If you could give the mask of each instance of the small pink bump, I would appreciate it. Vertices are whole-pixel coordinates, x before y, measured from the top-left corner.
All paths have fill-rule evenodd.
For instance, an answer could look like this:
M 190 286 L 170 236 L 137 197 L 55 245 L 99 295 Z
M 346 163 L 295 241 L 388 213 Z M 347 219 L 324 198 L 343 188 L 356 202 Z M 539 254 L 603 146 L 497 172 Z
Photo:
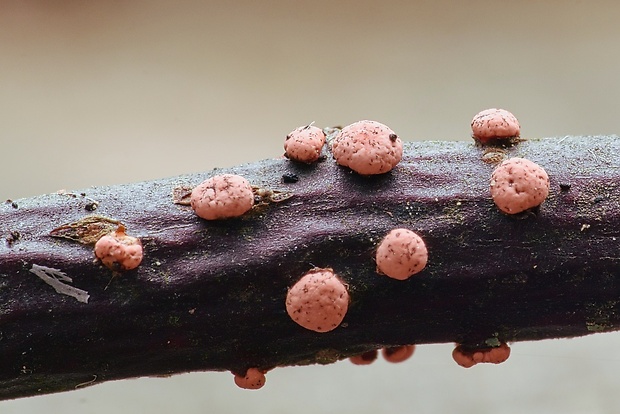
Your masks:
M 193 189 L 191 196 L 191 204 L 192 208 L 199 217 L 208 220 L 212 220 L 229 218 L 241 216 L 252 208 L 254 201 L 254 197 L 251 185 L 246 179 L 238 175 L 226 174 L 212 177 L 208 179 Z
M 331 149 L 334 157 L 339 165 L 347 167 L 361 175 L 373 175 L 386 173 L 393 169 L 401 160 L 403 151 L 402 140 L 388 127 L 378 122 L 365 120 L 344 127 L 333 140 Z
M 328 332 L 339 326 L 343 320 L 347 312 L 350 298 L 346 287 L 334 273 L 332 269 L 326 268 L 316 268 L 304 275 L 288 292 L 286 300 L 286 309 L 289 316 L 298 324 L 306 329 L 318 332 Z
M 376 350 L 372 350 L 361 354 L 353 356 L 349 358 L 350 362 L 356 365 L 368 365 L 372 363 L 377 359 L 378 355 L 378 351 Z
M 507 360 L 510 355 L 510 347 L 505 343 L 501 343 L 498 347 L 475 350 L 465 350 L 461 345 L 457 345 L 453 351 L 452 355 L 455 362 L 462 367 L 469 368 L 479 363 L 489 363 L 498 364 Z
M 320 128 L 310 125 L 297 128 L 287 135 L 284 145 L 285 153 L 286 157 L 292 160 L 309 164 L 315 162 L 319 159 L 324 143 L 325 145 L 326 138 L 324 133 Z
M 427 247 L 421 237 L 412 231 L 402 228 L 398 228 L 389 232 L 381 242 L 377 250 L 376 255 L 377 271 L 392 278 L 400 280 L 404 280 L 424 269 L 427 263 L 428 257 Z
M 516 117 L 510 112 L 503 109 L 492 108 L 480 112 L 472 119 L 471 126 L 473 138 L 483 144 L 496 139 L 503 139 L 519 137 L 520 133 L 520 126 Z
M 137 268 L 140 264 L 143 258 L 143 250 L 141 242 L 138 238 L 126 235 L 124 226 L 120 225 L 116 231 L 102 237 L 96 242 L 94 250 L 96 257 L 100 260 L 102 264 L 114 271 L 123 271 Z
M 501 211 L 508 214 L 516 214 L 540 205 L 548 196 L 550 187 L 548 175 L 544 169 L 532 161 L 522 158 L 510 158 L 499 165 L 492 174 L 490 185 L 490 192 L 494 202 Z
M 402 345 L 404 346 L 391 347 L 383 348 L 382 353 L 385 360 L 392 363 L 399 363 L 404 361 L 410 358 L 414 353 L 415 349 L 415 345 Z
M 264 372 L 256 368 L 249 368 L 244 376 L 239 375 L 235 373 L 234 381 L 237 386 L 244 389 L 250 389 L 254 390 L 262 388 L 265 385 L 266 379 Z

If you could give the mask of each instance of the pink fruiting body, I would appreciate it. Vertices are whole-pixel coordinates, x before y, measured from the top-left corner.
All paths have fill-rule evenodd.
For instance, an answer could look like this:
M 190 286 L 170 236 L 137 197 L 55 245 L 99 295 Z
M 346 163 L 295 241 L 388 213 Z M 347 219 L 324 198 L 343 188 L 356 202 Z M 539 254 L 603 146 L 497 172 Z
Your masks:
M 461 345 L 457 345 L 453 351 L 452 355 L 455 362 L 462 367 L 469 368 L 479 363 L 489 363 L 498 364 L 507 360 L 510 355 L 510 347 L 505 343 L 501 343 L 498 347 L 475 350 L 465 350 Z
M 256 368 L 249 368 L 244 376 L 239 375 L 235 373 L 234 381 L 237 386 L 241 388 L 254 390 L 262 388 L 266 382 L 266 378 L 264 372 Z
M 284 146 L 286 157 L 292 160 L 309 164 L 318 160 L 321 154 L 322 149 L 326 139 L 324 132 L 320 128 L 310 125 L 297 128 L 287 135 Z
M 387 126 L 375 121 L 364 120 L 344 127 L 333 140 L 331 150 L 338 164 L 349 168 L 361 175 L 372 175 L 386 173 L 393 169 L 401 161 L 403 150 L 402 140 Z
M 356 355 L 349 358 L 350 362 L 356 365 L 368 365 L 372 363 L 376 360 L 378 355 L 378 351 L 376 350 L 372 350 L 366 352 L 359 355 Z
M 212 220 L 229 218 L 241 216 L 252 208 L 254 201 L 254 197 L 251 185 L 246 179 L 238 175 L 227 174 L 210 177 L 192 190 L 191 197 L 191 204 L 192 208 L 199 217 L 208 220 Z
M 286 300 L 286 309 L 289 316 L 298 324 L 306 329 L 318 332 L 328 332 L 339 326 L 343 320 L 347 312 L 350 298 L 346 286 L 334 273 L 331 268 L 315 268 L 302 277 L 294 286 L 289 289 Z
M 401 346 L 382 348 L 382 354 L 385 360 L 392 363 L 397 363 L 402 362 L 410 358 L 414 353 L 415 349 L 415 345 L 405 345 Z
M 96 257 L 100 260 L 102 264 L 114 271 L 122 271 L 134 269 L 139 266 L 143 258 L 143 250 L 142 245 L 139 239 L 135 237 L 129 236 L 125 233 L 125 228 L 121 225 L 117 230 L 102 237 L 96 242 L 94 250 Z
M 398 228 L 389 232 L 381 242 L 377 249 L 376 256 L 377 271 L 392 278 L 400 280 L 404 280 L 424 269 L 427 263 L 428 257 L 427 247 L 421 237 L 414 232 L 410 230 L 402 228 Z
M 472 118 L 471 126 L 473 138 L 483 144 L 496 139 L 503 139 L 519 137 L 520 133 L 520 126 L 516 117 L 510 112 L 503 109 L 492 108 L 480 112 Z
M 490 192 L 493 200 L 499 209 L 505 213 L 510 214 L 516 214 L 540 205 L 548 196 L 550 187 L 548 175 L 544 169 L 532 161 L 522 158 L 510 158 L 499 165 L 492 174 L 490 185 Z

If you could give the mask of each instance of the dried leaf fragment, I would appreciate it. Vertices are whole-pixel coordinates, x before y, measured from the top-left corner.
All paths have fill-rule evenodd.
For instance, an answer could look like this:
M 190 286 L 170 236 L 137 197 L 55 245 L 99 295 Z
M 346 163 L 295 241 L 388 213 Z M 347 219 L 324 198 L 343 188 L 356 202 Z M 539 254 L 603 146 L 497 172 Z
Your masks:
M 273 190 L 266 188 L 262 188 L 258 186 L 252 186 L 253 193 L 255 198 L 255 204 L 259 205 L 265 205 L 271 203 L 279 203 L 288 200 L 295 195 L 291 192 L 284 192 L 277 190 Z
M 96 215 L 89 215 L 75 222 L 64 224 L 54 229 L 50 233 L 50 237 L 62 238 L 71 240 L 88 245 L 93 245 L 102 237 L 116 230 L 121 223 L 120 221 L 105 217 Z

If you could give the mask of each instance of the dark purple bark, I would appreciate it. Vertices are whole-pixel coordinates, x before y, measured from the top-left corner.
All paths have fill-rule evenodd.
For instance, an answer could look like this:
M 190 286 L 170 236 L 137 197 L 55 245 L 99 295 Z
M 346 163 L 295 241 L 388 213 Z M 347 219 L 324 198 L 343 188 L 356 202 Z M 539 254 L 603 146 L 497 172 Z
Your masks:
M 620 140 L 616 137 L 568 137 L 560 139 L 529 140 L 506 150 L 506 156 L 526 157 L 544 167 L 550 176 L 551 194 L 539 210 L 514 217 L 499 213 L 489 195 L 489 179 L 494 166 L 484 148 L 462 142 L 407 143 L 404 159 L 390 174 L 363 178 L 335 164 L 331 157 L 310 167 L 279 158 L 229 169 L 148 182 L 88 189 L 71 194 L 54 194 L 2 203 L 0 214 L 0 400 L 67 390 L 96 377 L 97 381 L 198 370 L 230 370 L 243 372 L 247 367 L 269 368 L 293 364 L 324 363 L 386 345 L 451 342 L 480 346 L 498 342 L 577 336 L 618 329 L 620 322 Z M 240 173 L 256 186 L 294 195 L 281 202 L 266 202 L 242 218 L 213 222 L 198 219 L 189 207 L 173 203 L 174 188 L 190 188 L 213 174 Z M 284 303 L 288 287 L 313 267 L 331 267 L 349 286 L 351 303 L 343 325 L 328 333 L 316 333 L 297 326 L 286 314 Z M 52 230 L 94 214 L 123 222 L 129 234 L 142 240 L 146 257 L 139 268 L 113 278 L 110 270 L 94 262 L 93 246 L 50 236 Z M 404 282 L 377 275 L 372 252 L 383 235 L 396 226 L 418 231 L 428 245 L 429 261 L 426 270 Z M 89 293 L 88 304 L 59 293 L 30 271 L 35 265 L 59 269 L 74 280 L 72 285 Z

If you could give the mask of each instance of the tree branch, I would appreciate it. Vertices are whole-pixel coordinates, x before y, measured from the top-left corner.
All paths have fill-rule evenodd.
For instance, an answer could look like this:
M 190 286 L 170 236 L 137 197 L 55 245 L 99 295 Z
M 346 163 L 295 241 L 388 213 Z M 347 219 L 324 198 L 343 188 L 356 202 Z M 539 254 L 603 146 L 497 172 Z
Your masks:
M 363 178 L 335 164 L 331 157 L 310 167 L 280 158 L 234 168 L 143 183 L 88 189 L 81 193 L 52 194 L 5 203 L 0 206 L 0 353 L 0 399 L 64 391 L 89 382 L 199 370 L 231 370 L 243 373 L 247 367 L 271 368 L 291 364 L 325 363 L 387 345 L 452 342 L 483 346 L 489 340 L 518 341 L 577 336 L 618 329 L 620 321 L 620 212 L 620 140 L 616 137 L 567 137 L 560 139 L 530 140 L 489 155 L 484 148 L 462 142 L 407 143 L 404 159 L 390 174 Z M 342 325 L 329 333 L 309 332 L 292 321 L 285 311 L 286 290 L 313 267 L 331 267 L 348 284 L 352 302 Z M 551 195 L 538 211 L 511 218 L 499 212 L 489 197 L 489 179 L 494 165 L 488 161 L 505 151 L 507 156 L 525 157 L 544 167 L 551 178 Z M 212 222 L 201 220 L 183 202 L 184 192 L 215 173 L 238 173 L 262 189 L 282 192 L 272 196 L 263 190 L 263 202 L 243 218 Z M 422 235 L 430 252 L 427 269 L 404 282 L 376 274 L 373 251 L 381 237 L 394 227 L 407 227 Z M 119 221 L 144 244 L 145 259 L 137 269 L 113 277 L 108 269 L 95 262 L 92 245 L 75 242 Z

